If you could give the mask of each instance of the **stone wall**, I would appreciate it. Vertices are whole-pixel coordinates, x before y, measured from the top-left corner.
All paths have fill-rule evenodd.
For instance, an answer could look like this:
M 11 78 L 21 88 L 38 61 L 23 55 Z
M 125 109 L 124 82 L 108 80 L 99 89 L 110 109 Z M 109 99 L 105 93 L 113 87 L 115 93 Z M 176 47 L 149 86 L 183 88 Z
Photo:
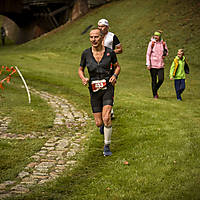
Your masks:
M 4 16 L 3 25 L 5 28 L 7 33 L 7 37 L 16 43 L 19 44 L 23 43 L 40 36 L 48 31 L 45 27 L 38 23 L 38 21 L 32 22 L 26 26 L 24 27 L 20 27 L 10 19 Z M 94 8 L 95 7 L 100 6 L 109 2 L 113 0 L 73 0 L 72 5 L 74 7 L 70 7 L 71 11 L 68 12 L 70 13 L 68 17 L 65 16 L 65 23 L 70 22 L 87 13 L 90 8 Z M 16 0 L 19 1 L 21 0 Z
M 113 0 L 88 0 L 88 7 L 91 8 L 96 7 L 107 3 Z
M 15 43 L 17 44 L 21 44 L 26 42 L 30 40 L 38 37 L 44 33 L 45 31 L 41 29 L 42 28 L 36 25 L 38 24 L 31 23 L 30 25 L 23 28 L 19 28 L 19 26 L 17 26 L 17 24 L 8 18 L 7 17 L 3 17 L 3 21 L 2 25 L 3 25 L 6 31 L 6 36 Z
M 72 10 L 71 21 L 75 20 L 77 18 L 82 15 L 86 14 L 88 11 L 88 4 L 87 0 L 75 0 L 73 9 Z
M 72 21 L 82 15 L 86 14 L 88 12 L 89 8 L 92 8 L 97 7 L 112 1 L 113 0 L 75 0 L 74 2 L 74 6 L 72 10 L 72 14 L 71 19 Z

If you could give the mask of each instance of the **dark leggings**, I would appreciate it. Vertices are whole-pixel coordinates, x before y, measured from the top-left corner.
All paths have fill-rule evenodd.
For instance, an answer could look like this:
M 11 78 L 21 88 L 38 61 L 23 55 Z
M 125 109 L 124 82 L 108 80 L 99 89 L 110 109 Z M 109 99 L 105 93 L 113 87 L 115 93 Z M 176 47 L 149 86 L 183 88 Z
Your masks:
M 162 84 L 164 80 L 164 68 L 159 69 L 151 68 L 150 70 L 152 81 L 152 88 L 153 96 L 156 96 L 157 94 L 158 89 L 159 89 Z

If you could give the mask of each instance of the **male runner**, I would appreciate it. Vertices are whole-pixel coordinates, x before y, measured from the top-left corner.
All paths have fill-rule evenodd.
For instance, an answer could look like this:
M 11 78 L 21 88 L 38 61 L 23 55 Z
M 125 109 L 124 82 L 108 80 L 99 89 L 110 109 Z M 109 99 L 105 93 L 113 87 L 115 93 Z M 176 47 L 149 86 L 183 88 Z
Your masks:
M 104 19 L 102 19 L 98 21 L 98 27 L 102 32 L 104 36 L 103 43 L 103 45 L 114 50 L 116 54 L 121 54 L 122 52 L 122 46 L 118 38 L 114 33 L 110 32 L 109 31 L 109 25 L 108 20 Z
M 103 45 L 114 50 L 116 54 L 121 54 L 122 52 L 122 47 L 120 42 L 118 38 L 114 33 L 110 32 L 109 31 L 109 25 L 108 20 L 104 19 L 102 19 L 98 21 L 98 27 L 102 32 L 104 36 L 103 43 Z M 114 112 L 112 107 L 111 114 L 111 118 L 114 118 Z M 114 69 L 113 72 L 114 74 Z
M 90 97 L 92 109 L 95 120 L 96 126 L 99 127 L 104 123 L 104 153 L 103 151 L 104 156 L 110 156 L 112 153 L 109 146 L 111 142 L 112 127 L 111 116 L 111 110 L 113 105 L 114 87 L 117 78 L 120 72 L 120 67 L 117 61 L 116 55 L 114 51 L 108 48 L 103 46 L 102 42 L 103 38 L 103 34 L 102 34 L 100 29 L 94 29 L 90 31 L 90 41 L 92 46 L 84 51 L 83 52 L 81 58 L 80 67 L 78 71 L 79 76 L 82 81 L 83 85 L 89 84 Z M 87 65 L 89 75 L 89 79 L 84 76 L 84 70 Z M 114 74 L 112 72 L 110 68 L 111 63 L 115 69 Z

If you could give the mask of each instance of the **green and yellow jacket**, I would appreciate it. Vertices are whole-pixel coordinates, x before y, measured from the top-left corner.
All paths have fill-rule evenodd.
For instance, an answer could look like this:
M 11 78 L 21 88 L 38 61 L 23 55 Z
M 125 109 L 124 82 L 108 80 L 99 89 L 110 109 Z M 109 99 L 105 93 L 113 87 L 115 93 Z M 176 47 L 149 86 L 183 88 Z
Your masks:
M 186 63 L 185 57 L 184 55 L 182 59 L 180 59 L 177 55 L 172 63 L 170 71 L 170 78 L 179 79 L 185 79 L 186 75 L 185 77 L 185 72 L 184 67 Z

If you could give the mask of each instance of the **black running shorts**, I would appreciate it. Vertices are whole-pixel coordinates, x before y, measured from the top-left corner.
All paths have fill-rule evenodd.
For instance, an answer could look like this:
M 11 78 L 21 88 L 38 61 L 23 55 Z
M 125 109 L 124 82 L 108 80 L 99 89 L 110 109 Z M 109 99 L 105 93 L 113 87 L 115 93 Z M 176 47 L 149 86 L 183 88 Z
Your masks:
M 107 89 L 96 91 L 98 92 L 94 92 L 90 91 L 90 99 L 93 113 L 95 113 L 102 112 L 103 106 L 108 105 L 114 106 L 113 105 L 114 88 L 110 83 L 107 87 Z

